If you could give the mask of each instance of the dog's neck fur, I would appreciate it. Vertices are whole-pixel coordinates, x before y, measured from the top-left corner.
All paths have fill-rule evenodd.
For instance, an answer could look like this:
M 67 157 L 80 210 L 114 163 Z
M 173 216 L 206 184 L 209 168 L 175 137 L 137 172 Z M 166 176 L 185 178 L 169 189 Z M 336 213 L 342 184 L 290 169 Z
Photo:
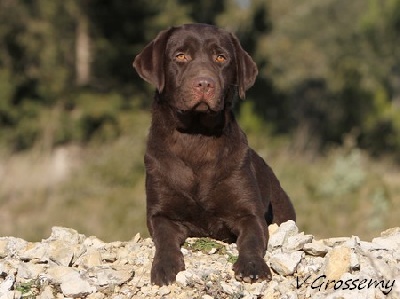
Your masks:
M 175 130 L 181 133 L 188 134 L 198 134 L 213 137 L 219 137 L 227 132 L 231 126 L 237 124 L 232 111 L 232 102 L 227 101 L 223 110 L 217 112 L 211 111 L 207 112 L 191 111 L 180 111 L 173 107 L 166 101 L 162 99 L 162 95 L 156 92 L 152 108 L 153 118 L 153 125 L 161 125 L 165 131 L 165 129 Z
M 243 147 L 243 144 L 247 144 L 247 138 L 236 121 L 231 108 L 227 107 L 219 112 L 211 113 L 203 113 L 194 111 L 180 112 L 166 101 L 157 99 L 153 102 L 152 113 L 152 126 L 148 139 L 148 153 L 155 153 L 155 148 L 161 148 L 165 149 L 164 154 L 169 154 L 176 159 L 182 160 L 184 164 L 196 168 L 200 165 L 215 165 L 221 160 L 228 159 L 236 159 L 240 160 L 247 152 L 247 147 Z M 231 165 L 238 165 L 236 162 Z

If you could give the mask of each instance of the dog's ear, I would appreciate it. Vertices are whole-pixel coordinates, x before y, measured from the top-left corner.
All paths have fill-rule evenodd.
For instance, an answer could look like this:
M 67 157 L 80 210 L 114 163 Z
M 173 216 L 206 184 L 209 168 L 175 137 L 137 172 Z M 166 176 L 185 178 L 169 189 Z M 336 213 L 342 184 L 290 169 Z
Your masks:
M 251 57 L 241 46 L 239 41 L 237 37 L 231 34 L 232 42 L 235 49 L 236 54 L 237 74 L 237 80 L 239 88 L 239 96 L 241 100 L 245 99 L 245 93 L 255 82 L 256 77 L 258 73 L 256 64 Z
M 133 66 L 136 70 L 140 77 L 149 83 L 155 86 L 161 94 L 163 90 L 165 85 L 164 56 L 167 42 L 171 32 L 172 28 L 165 30 L 160 32 L 155 39 L 148 44 L 134 59 Z

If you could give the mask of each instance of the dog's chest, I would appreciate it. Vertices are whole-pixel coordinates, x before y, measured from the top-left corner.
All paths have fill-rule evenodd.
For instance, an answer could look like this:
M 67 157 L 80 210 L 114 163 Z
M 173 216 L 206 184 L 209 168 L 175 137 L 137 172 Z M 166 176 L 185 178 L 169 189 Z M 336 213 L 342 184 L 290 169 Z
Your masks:
M 239 166 L 241 158 L 245 153 L 238 147 L 238 143 L 232 143 L 226 136 L 216 137 L 195 136 L 186 134 L 177 134 L 171 137 L 165 145 L 165 150 L 162 157 L 158 156 L 154 151 L 154 157 L 158 162 L 160 172 L 155 176 L 163 177 L 162 173 L 168 174 L 165 178 L 167 187 L 173 191 L 190 198 L 199 203 L 206 201 L 218 202 L 219 198 L 218 190 L 220 185 L 233 174 Z

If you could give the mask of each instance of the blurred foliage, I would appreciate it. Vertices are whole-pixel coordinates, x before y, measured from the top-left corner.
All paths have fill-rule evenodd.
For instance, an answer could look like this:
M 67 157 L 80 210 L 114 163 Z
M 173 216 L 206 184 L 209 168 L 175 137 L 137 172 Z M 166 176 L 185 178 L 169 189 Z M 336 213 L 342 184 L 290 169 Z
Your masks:
M 344 134 L 357 133 L 357 145 L 375 155 L 390 154 L 399 156 L 400 142 L 400 0 L 356 0 L 349 2 L 345 0 L 316 1 L 292 0 L 273 1 L 251 0 L 198 1 L 186 0 L 140 0 L 136 1 L 70 0 L 59 2 L 48 0 L 26 1 L 0 0 L 0 120 L 1 130 L 0 141 L 12 150 L 26 149 L 43 142 L 47 148 L 76 141 L 87 142 L 94 137 L 106 140 L 117 137 L 121 129 L 118 115 L 122 110 L 149 107 L 152 87 L 140 80 L 132 68 L 133 58 L 159 31 L 173 25 L 189 22 L 204 22 L 218 25 L 236 33 L 245 48 L 256 60 L 260 73 L 255 85 L 248 93 L 248 99 L 253 102 L 252 113 L 259 116 L 272 133 L 292 136 L 294 147 L 301 151 L 320 151 L 334 144 L 342 144 Z M 82 83 L 79 78 L 79 66 L 87 63 L 89 71 L 88 79 Z M 109 92 L 115 95 L 115 103 L 106 105 L 102 99 Z M 45 117 L 53 117 L 50 131 Z M 79 42 L 82 36 L 88 40 L 87 45 Z M 237 106 L 236 111 L 240 114 L 241 107 Z
M 300 132 L 304 144 L 317 144 L 319 148 L 342 143 L 346 133 L 357 132 L 357 145 L 368 150 L 373 154 L 378 155 L 389 153 L 398 155 L 400 143 L 400 128 L 398 120 L 400 116 L 400 61 L 399 50 L 400 44 L 399 17 L 400 1 L 358 0 L 349 2 L 344 0 L 316 1 L 303 1 L 286 0 L 271 2 L 271 14 L 273 29 L 268 39 L 260 45 L 271 59 L 269 67 L 263 70 L 273 78 L 275 84 L 287 95 L 288 106 L 292 108 L 286 111 L 292 118 L 292 132 Z M 317 139 L 312 142 L 305 142 L 308 139 Z
M 153 87 L 141 80 L 132 67 L 132 60 L 158 32 L 170 26 L 191 22 L 212 23 L 234 32 L 259 66 L 259 75 L 255 84 L 248 92 L 246 101 L 234 107 L 243 128 L 249 136 L 249 142 L 270 163 L 293 199 L 299 215 L 311 215 L 306 218 L 299 216 L 300 227 L 321 236 L 338 235 L 352 227 L 355 234 L 369 236 L 396 223 L 399 203 L 399 179 L 391 169 L 394 160 L 400 162 L 400 0 L 278 0 L 225 0 L 221 1 L 165 0 L 106 1 L 102 0 L 32 0 L 28 1 L 0 0 L 0 162 L 0 187 L 0 218 L 19 215 L 1 226 L 0 234 L 19 232 L 24 236 L 34 238 L 45 237 L 50 224 L 70 226 L 106 239 L 127 238 L 136 230 L 145 234 L 143 156 Z M 57 176 L 42 169 L 57 150 L 77 146 L 84 152 L 76 158 L 80 165 L 66 181 L 52 185 Z M 22 174 L 9 172 L 15 166 Z M 81 66 L 87 66 L 88 74 L 83 73 Z M 368 159 L 371 154 L 381 163 Z

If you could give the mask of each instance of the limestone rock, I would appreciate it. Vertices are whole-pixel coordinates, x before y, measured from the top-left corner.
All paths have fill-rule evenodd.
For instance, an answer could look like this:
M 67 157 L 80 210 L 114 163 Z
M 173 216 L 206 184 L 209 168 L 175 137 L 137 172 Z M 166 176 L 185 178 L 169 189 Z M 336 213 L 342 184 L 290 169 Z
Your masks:
M 53 241 L 57 241 L 62 240 L 67 243 L 72 244 L 78 244 L 82 242 L 86 237 L 83 235 L 79 234 L 76 230 L 69 228 L 57 227 L 53 227 L 51 233 L 50 237 L 46 240 L 48 242 Z
M 21 251 L 19 255 L 21 259 L 21 260 L 28 261 L 43 263 L 48 261 L 49 259 L 48 245 L 43 243 L 27 243 L 26 247 L 25 247 L 24 251 Z
M 400 250 L 400 240 L 399 235 L 393 235 L 389 236 L 386 236 L 374 238 L 371 242 L 379 245 L 386 249 L 393 250 Z
M 64 295 L 68 297 L 83 297 L 87 295 L 96 291 L 95 287 L 90 285 L 88 281 L 83 279 L 80 274 L 76 269 L 69 267 L 59 266 L 55 266 L 57 267 L 50 268 L 47 273 L 52 281 L 57 284 L 60 284 L 60 287 Z
M 340 246 L 342 247 L 337 247 L 333 249 L 327 254 L 325 268 L 325 274 L 329 280 L 339 280 L 342 275 L 349 272 L 351 264 L 351 250 L 345 246 Z
M 8 291 L 11 290 L 15 282 L 15 276 L 11 274 L 12 275 L 8 275 L 4 281 L 0 284 L 0 297 L 1 297 L 6 294 L 7 294 Z
M 105 266 L 100 266 L 98 267 L 94 267 L 90 269 L 87 275 L 91 279 L 93 285 L 101 286 L 114 285 L 120 285 L 128 281 L 134 274 L 133 266 L 115 268 L 115 269 Z
M 287 244 L 284 248 L 288 251 L 294 251 L 301 250 L 303 249 L 305 244 L 310 243 L 312 242 L 313 238 L 313 236 L 311 235 L 305 235 L 304 232 L 299 233 L 301 234 L 297 234 L 293 236 L 289 236 L 287 240 Z
M 314 240 L 310 243 L 306 243 L 303 248 L 305 252 L 310 254 L 314 256 L 325 256 L 329 249 L 330 248 L 321 241 L 316 241 Z
M 268 250 L 271 251 L 275 250 L 282 247 L 290 236 L 294 236 L 298 233 L 298 229 L 294 221 L 290 220 L 286 222 L 285 222 L 280 225 L 278 229 L 275 230 L 270 236 L 268 244 Z
M 270 260 L 271 267 L 275 270 L 278 274 L 287 276 L 288 275 L 292 275 L 295 271 L 297 266 L 300 262 L 304 254 L 304 252 L 298 251 L 288 253 L 286 252 L 282 252 L 274 254 L 273 254 Z
M 151 284 L 150 274 L 155 245 L 150 238 L 144 239 L 137 235 L 128 242 L 117 242 L 107 243 L 93 236 L 87 237 L 72 229 L 55 227 L 48 239 L 32 243 L 15 237 L 0 237 L 0 299 L 11 298 L 29 298 L 50 299 L 73 298 L 103 299 L 108 298 L 205 298 L 242 298 L 246 299 L 261 298 L 280 299 L 321 298 L 400 298 L 400 227 L 387 230 L 370 242 L 363 241 L 356 236 L 317 240 L 311 235 L 300 233 L 293 220 L 279 225 L 269 225 L 270 243 L 264 259 L 274 272 L 270 282 L 263 281 L 251 284 L 235 280 L 232 266 L 238 255 L 237 244 L 223 244 L 223 249 L 209 249 L 208 253 L 183 248 L 186 270 L 177 273 L 177 282 L 168 286 L 159 287 Z M 370 287 L 353 290 L 343 289 L 344 281 L 348 280 L 358 287 L 364 278 L 372 281 Z
M 15 256 L 19 255 L 20 251 L 24 251 L 28 243 L 28 242 L 20 238 L 10 237 L 0 237 L 0 258 L 3 258 L 9 256 Z
M 5 238 L 0 238 L 0 258 L 3 258 L 7 257 L 8 253 L 8 240 Z

